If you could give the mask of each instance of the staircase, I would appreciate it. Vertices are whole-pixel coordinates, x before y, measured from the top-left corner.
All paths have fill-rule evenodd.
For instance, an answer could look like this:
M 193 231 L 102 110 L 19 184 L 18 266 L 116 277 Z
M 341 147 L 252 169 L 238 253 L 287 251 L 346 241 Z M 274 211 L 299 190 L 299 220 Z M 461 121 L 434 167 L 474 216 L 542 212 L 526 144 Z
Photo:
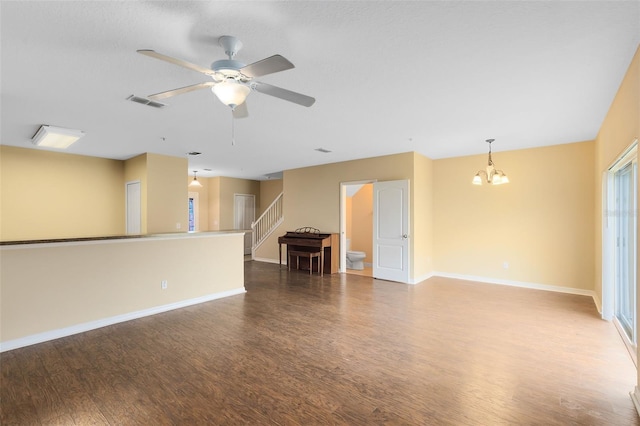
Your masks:
M 283 191 L 276 198 L 258 219 L 252 223 L 251 227 L 252 231 L 252 258 L 254 258 L 256 250 L 266 239 L 284 220 L 283 213 Z

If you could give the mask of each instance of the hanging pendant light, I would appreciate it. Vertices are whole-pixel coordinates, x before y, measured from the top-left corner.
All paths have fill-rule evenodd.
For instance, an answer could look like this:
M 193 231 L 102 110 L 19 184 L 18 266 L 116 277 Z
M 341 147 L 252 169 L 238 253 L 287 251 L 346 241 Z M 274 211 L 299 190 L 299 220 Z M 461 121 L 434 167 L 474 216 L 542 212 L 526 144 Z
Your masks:
M 197 179 L 197 175 L 196 177 L 197 171 L 194 170 L 194 179 L 189 183 L 189 187 L 202 187 L 202 185 Z
M 488 139 L 485 141 L 489 144 L 488 163 L 486 169 L 478 171 L 471 182 L 475 185 L 482 185 L 483 181 L 489 184 L 496 185 L 509 183 L 509 180 L 505 173 L 501 170 L 496 169 L 491 156 L 491 143 L 496 139 Z

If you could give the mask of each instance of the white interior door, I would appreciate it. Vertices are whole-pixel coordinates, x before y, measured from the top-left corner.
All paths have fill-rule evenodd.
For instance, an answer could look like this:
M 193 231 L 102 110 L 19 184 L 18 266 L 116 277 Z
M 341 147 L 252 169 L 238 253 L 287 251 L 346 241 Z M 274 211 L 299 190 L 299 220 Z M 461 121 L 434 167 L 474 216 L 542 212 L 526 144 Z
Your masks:
M 238 230 L 246 230 L 245 237 L 244 254 L 251 254 L 252 244 L 251 226 L 255 219 L 255 195 L 238 194 L 234 194 L 234 227 Z
M 397 181 L 377 182 L 373 184 L 373 238 L 374 242 L 373 253 L 373 278 L 409 283 L 409 180 L 403 180 Z
M 140 181 L 126 182 L 126 235 L 135 234 L 141 234 L 141 186 Z

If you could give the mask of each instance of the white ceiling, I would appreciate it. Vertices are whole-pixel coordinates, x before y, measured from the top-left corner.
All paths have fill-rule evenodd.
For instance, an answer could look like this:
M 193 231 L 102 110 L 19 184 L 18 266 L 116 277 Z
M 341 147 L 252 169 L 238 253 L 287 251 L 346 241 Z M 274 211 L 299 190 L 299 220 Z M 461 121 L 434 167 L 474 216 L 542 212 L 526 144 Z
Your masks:
M 189 157 L 189 168 L 202 176 L 224 176 L 264 179 L 265 175 L 287 169 L 414 150 L 434 159 L 483 153 L 488 149 L 484 140 L 495 137 L 494 152 L 594 139 L 640 41 L 640 1 L 564 1 L 296 2 L 229 2 L 205 1 L 141 2 L 2 1 L 1 6 L 1 144 L 32 148 L 30 139 L 41 123 L 84 130 L 87 134 L 67 152 L 122 160 L 146 152 L 183 157 L 187 151 L 203 152 L 199 157 Z M 231 112 L 207 89 L 166 99 L 167 107 L 160 110 L 125 100 L 130 95 L 142 96 L 210 80 L 205 75 L 135 53 L 137 49 L 151 49 L 207 67 L 213 60 L 226 58 L 217 37 L 228 34 L 237 36 L 245 45 L 235 58 L 248 64 L 279 52 L 296 65 L 295 69 L 262 77 L 258 80 L 316 97 L 316 104 L 307 108 L 253 91 L 248 97 L 249 118 L 235 121 L 235 146 L 231 145 Z M 320 147 L 333 151 L 327 154 L 314 151 Z

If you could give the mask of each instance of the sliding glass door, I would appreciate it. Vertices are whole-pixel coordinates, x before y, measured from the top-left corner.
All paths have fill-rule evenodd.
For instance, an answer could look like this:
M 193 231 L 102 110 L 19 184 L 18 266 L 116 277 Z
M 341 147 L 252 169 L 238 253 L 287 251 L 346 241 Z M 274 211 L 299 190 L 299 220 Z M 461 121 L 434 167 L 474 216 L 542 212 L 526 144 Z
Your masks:
M 635 156 L 614 171 L 615 214 L 615 279 L 614 302 L 614 314 L 619 326 L 632 344 L 637 345 L 636 314 L 636 277 L 637 269 L 636 264 L 637 230 L 637 162 Z

